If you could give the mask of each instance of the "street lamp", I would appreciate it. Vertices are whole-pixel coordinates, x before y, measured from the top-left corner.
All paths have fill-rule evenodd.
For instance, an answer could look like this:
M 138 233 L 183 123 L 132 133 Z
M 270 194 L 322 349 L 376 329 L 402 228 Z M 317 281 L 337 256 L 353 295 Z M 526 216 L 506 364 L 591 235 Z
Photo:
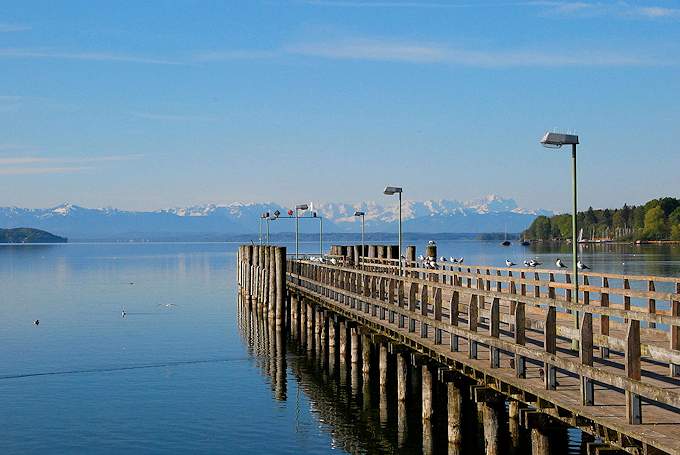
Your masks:
M 364 243 L 365 223 L 365 212 L 361 211 L 355 211 L 354 216 L 357 217 L 361 216 L 361 244 L 360 265 L 363 266 Z
M 300 210 L 304 211 L 308 209 L 308 205 L 306 204 L 298 204 L 300 205 L 296 205 L 295 209 L 296 227 L 296 260 L 300 259 L 299 258 L 299 213 L 298 215 L 299 210 Z
M 393 195 L 398 192 L 399 198 L 399 228 L 398 241 L 399 245 L 398 247 L 399 251 L 398 255 L 399 263 L 399 276 L 402 276 L 402 262 L 401 258 L 402 250 L 402 207 L 401 209 L 402 201 L 402 187 L 395 187 L 387 186 L 384 190 L 384 195 Z
M 312 215 L 313 218 L 318 218 L 320 222 L 320 235 L 319 239 L 320 245 L 320 257 L 323 257 L 323 217 L 318 215 L 317 212 L 313 212 Z
M 270 213 L 268 212 L 263 212 L 261 215 L 261 219 L 265 219 L 266 221 L 266 244 L 269 245 L 269 238 L 270 232 L 269 227 Z
M 573 198 L 572 231 L 572 256 L 574 281 L 575 299 L 575 303 L 579 303 L 579 292 L 578 269 L 577 264 L 578 260 L 577 253 L 577 171 L 576 150 L 579 139 L 577 135 L 546 132 L 540 142 L 544 146 L 550 148 L 560 148 L 564 145 L 571 145 L 572 155 L 572 176 Z M 575 311 L 575 327 L 579 330 L 579 312 Z M 578 340 L 572 340 L 572 349 L 578 349 Z

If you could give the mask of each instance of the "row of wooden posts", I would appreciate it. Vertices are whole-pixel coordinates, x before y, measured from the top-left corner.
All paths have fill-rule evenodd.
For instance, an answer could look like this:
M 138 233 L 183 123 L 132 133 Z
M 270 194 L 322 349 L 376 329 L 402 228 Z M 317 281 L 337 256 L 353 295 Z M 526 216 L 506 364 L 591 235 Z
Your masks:
M 246 298 L 254 300 L 260 309 L 266 313 L 269 318 L 275 321 L 277 326 L 285 326 L 287 309 L 286 302 L 287 298 L 286 279 L 286 247 L 259 245 L 240 245 L 237 254 L 237 280 L 240 291 Z

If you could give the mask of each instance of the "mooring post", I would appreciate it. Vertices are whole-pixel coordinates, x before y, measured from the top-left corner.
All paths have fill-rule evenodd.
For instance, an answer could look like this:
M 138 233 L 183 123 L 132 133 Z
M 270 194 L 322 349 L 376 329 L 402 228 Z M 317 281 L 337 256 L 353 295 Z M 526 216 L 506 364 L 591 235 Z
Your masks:
M 275 268 L 274 272 L 276 275 L 276 324 L 279 328 L 284 325 L 286 321 L 284 316 L 286 311 L 285 307 L 286 285 L 286 247 L 277 247 L 275 251 Z
M 520 422 L 519 419 L 520 402 L 516 400 L 509 400 L 508 405 L 508 415 L 509 433 L 511 446 L 513 454 L 518 454 L 518 452 L 521 442 Z
M 387 345 L 383 342 L 379 342 L 379 380 L 380 394 L 385 395 L 387 390 L 388 380 L 388 354 Z
M 429 365 L 426 363 L 421 364 L 421 374 L 422 380 L 421 384 L 422 396 L 422 418 L 423 422 L 429 424 L 430 421 L 433 415 L 433 380 Z

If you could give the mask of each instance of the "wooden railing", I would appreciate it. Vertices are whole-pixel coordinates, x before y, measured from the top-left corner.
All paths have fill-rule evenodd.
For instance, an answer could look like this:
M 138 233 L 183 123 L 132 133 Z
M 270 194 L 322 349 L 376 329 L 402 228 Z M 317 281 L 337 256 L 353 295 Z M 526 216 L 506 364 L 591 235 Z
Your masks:
M 574 302 L 568 273 L 564 271 L 504 268 L 458 265 L 426 269 L 411 261 L 404 269 L 404 276 L 397 276 L 396 260 L 365 260 L 360 267 L 305 261 L 287 261 L 289 288 L 305 290 L 354 311 L 371 315 L 391 330 L 401 330 L 457 353 L 466 352 L 469 359 L 478 359 L 480 347 L 488 351 L 490 369 L 512 368 L 516 378 L 527 379 L 527 365 L 540 366 L 545 390 L 558 390 L 557 373 L 578 379 L 578 393 L 569 388 L 565 393 L 577 393 L 582 406 L 596 406 L 601 398 L 613 401 L 616 394 L 625 396 L 627 423 L 642 424 L 642 401 L 649 403 L 649 414 L 680 411 L 680 396 L 678 331 L 680 327 L 680 279 L 674 278 L 630 276 L 595 273 L 584 273 L 579 304 Z M 576 311 L 580 314 L 578 330 L 572 324 L 573 317 L 563 313 Z M 671 292 L 656 291 L 657 282 L 675 287 Z M 635 306 L 641 298 L 647 303 L 646 309 Z M 578 341 L 578 351 L 570 349 L 572 339 Z M 659 302 L 668 302 L 668 310 L 656 307 Z M 648 282 L 648 290 L 635 289 L 643 282 Z M 599 285 L 590 284 L 596 278 L 601 281 Z M 614 286 L 617 279 L 622 286 Z

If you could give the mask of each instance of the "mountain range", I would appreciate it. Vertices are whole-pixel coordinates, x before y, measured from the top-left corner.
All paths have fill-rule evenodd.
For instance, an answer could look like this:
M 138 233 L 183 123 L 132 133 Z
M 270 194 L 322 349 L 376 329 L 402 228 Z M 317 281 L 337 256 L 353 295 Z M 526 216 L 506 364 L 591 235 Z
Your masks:
M 178 240 L 227 238 L 235 235 L 258 233 L 261 213 L 279 210 L 283 217 L 287 216 L 288 208 L 275 203 L 234 203 L 220 205 L 214 204 L 149 211 L 129 211 L 110 208 L 86 208 L 67 203 L 52 208 L 32 209 L 13 207 L 0 207 L 0 228 L 30 227 L 41 229 L 76 240 Z M 466 202 L 450 200 L 404 201 L 402 205 L 403 231 L 426 233 L 454 233 L 519 232 L 527 228 L 538 215 L 552 215 L 549 211 L 520 209 L 514 200 L 494 195 Z M 314 210 L 323 220 L 323 228 L 325 233 L 341 233 L 360 232 L 359 218 L 354 216 L 356 210 L 365 212 L 365 232 L 393 232 L 398 218 L 398 204 L 383 205 L 373 202 L 354 204 L 329 202 L 321 204 L 310 204 L 310 210 L 299 215 L 310 216 Z M 271 233 L 293 232 L 295 228 L 293 219 L 282 218 L 269 223 Z M 302 219 L 299 230 L 304 233 L 319 233 L 319 223 L 312 219 Z M 261 229 L 267 229 L 263 220 Z

